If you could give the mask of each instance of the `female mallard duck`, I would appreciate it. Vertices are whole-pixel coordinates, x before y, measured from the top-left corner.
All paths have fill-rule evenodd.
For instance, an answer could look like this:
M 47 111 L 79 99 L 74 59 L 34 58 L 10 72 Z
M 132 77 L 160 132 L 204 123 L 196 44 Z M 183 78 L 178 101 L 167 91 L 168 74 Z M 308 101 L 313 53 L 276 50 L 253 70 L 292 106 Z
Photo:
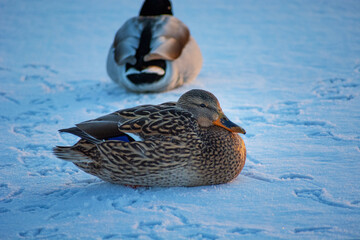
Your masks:
M 238 175 L 244 166 L 246 158 L 246 150 L 244 142 L 237 133 L 245 134 L 245 130 L 232 122 L 224 115 L 216 97 L 209 92 L 202 90 L 191 90 L 182 95 L 177 102 L 169 102 L 158 105 L 144 105 L 119 111 L 91 120 L 76 124 L 76 127 L 60 130 L 60 132 L 69 132 L 82 138 L 72 147 L 54 147 L 54 154 L 59 158 L 70 161 L 86 172 L 109 182 L 126 185 L 141 186 L 193 186 L 219 184 L 231 181 Z M 125 133 L 137 134 L 142 140 L 136 141 Z
M 200 71 L 202 64 L 202 58 L 200 50 L 196 42 L 191 36 L 188 27 L 178 19 L 172 16 L 171 3 L 167 0 L 145 0 L 140 12 L 140 16 L 129 19 L 117 32 L 113 43 L 109 50 L 107 62 L 107 72 L 111 79 L 131 91 L 138 92 L 159 92 L 169 90 L 179 86 L 196 78 Z

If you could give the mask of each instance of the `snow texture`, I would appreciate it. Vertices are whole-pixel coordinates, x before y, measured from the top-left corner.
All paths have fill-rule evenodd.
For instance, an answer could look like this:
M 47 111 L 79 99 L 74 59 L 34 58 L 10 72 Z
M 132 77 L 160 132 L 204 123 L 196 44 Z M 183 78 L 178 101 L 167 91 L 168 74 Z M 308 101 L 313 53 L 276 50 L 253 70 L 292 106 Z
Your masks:
M 195 81 L 172 91 L 158 94 L 141 94 L 129 93 L 111 81 L 105 71 L 106 55 L 115 33 L 125 20 L 138 14 L 142 1 L 115 0 L 97 1 L 17 1 L 0 0 L 0 7 L 0 202 L 0 239 L 360 239 L 360 231 L 360 2 L 348 0 L 341 1 L 283 0 L 226 0 L 173 0 L 174 14 L 186 24 L 202 50 L 204 62 L 200 75 Z M 110 184 L 82 172 L 70 163 L 55 158 L 51 152 L 53 146 L 72 144 L 77 139 L 68 135 L 60 135 L 56 130 L 123 108 L 150 103 L 154 104 L 176 100 L 183 92 L 195 88 L 202 88 L 210 91 L 216 95 L 228 117 L 246 129 L 247 135 L 243 136 L 248 150 L 248 157 L 244 170 L 234 182 L 222 185 L 187 188 L 132 188 Z

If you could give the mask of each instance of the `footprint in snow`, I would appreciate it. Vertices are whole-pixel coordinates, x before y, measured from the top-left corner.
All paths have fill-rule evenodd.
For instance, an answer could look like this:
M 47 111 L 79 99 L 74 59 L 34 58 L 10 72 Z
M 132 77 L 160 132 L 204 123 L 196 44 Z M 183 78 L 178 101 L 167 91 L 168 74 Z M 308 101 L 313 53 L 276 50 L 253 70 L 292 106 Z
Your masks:
M 46 71 L 54 74 L 58 74 L 58 71 L 57 71 L 50 66 L 45 64 L 27 64 L 23 65 L 24 70 L 25 69 L 29 69 L 29 68 L 31 69 L 44 70 Z
M 110 202 L 110 205 L 116 210 L 121 212 L 130 214 L 135 208 L 136 210 L 136 204 L 140 202 L 139 201 L 143 192 L 147 190 L 146 188 L 142 189 L 143 188 L 139 188 L 135 190 L 129 187 L 125 187 L 128 188 L 126 189 L 131 191 L 130 194 L 124 194 L 112 196 L 108 195 L 102 196 L 98 196 L 96 199 L 103 202 L 103 201 Z M 146 200 L 141 200 L 141 204 L 142 203 L 146 202 Z
M 295 116 L 301 114 L 301 108 L 299 103 L 295 101 L 284 101 L 286 102 L 281 102 L 271 105 L 267 111 L 269 113 L 277 115 L 287 115 L 285 116 L 293 115 Z
M 150 208 L 151 210 L 155 210 L 156 212 L 160 212 L 166 216 L 166 219 L 172 219 L 166 225 L 166 230 L 171 231 L 178 230 L 176 229 L 181 229 L 190 228 L 197 229 L 201 228 L 201 224 L 194 224 L 189 221 L 188 217 L 181 213 L 181 210 L 176 207 L 171 206 L 161 205 L 162 206 L 158 206 Z
M 280 177 L 281 180 L 294 180 L 298 179 L 303 180 L 313 180 L 313 177 L 312 177 L 308 175 L 299 174 L 295 173 L 288 173 L 290 174 L 285 174 L 281 176 Z
M 294 192 L 297 197 L 302 198 L 307 198 L 332 207 L 337 207 L 353 209 L 354 208 L 358 208 L 359 206 L 350 202 L 338 200 L 334 199 L 326 190 L 327 189 L 295 189 Z
M 147 232 L 145 231 L 150 231 L 155 229 L 153 228 L 157 228 L 157 227 L 162 225 L 162 221 L 142 221 L 138 224 L 137 229 Z
M 5 203 L 9 203 L 16 197 L 22 194 L 24 190 L 24 188 L 21 188 L 13 187 L 3 183 L 4 184 L 0 184 L 0 202 Z
M 10 212 L 10 210 L 9 209 L 4 207 L 0 207 L 0 214 L 7 213 L 5 212 Z
M 237 227 L 229 231 L 231 233 L 235 233 L 243 235 L 250 234 L 256 234 L 264 231 L 263 229 L 253 228 L 245 228 Z
M 308 133 L 307 134 L 308 137 L 329 137 L 333 138 L 334 136 L 332 132 L 327 130 L 324 130 L 320 131 L 312 131 Z
M 0 97 L 6 100 L 7 101 L 8 101 L 17 105 L 20 105 L 20 101 L 18 100 L 14 97 L 8 96 L 9 95 L 5 92 L 0 92 Z
M 0 115 L 0 121 L 5 122 L 6 121 L 10 121 L 10 118 L 8 116 Z
M 2 66 L 0 66 L 0 71 L 4 71 L 9 72 L 12 70 L 10 68 Z
M 337 135 L 332 132 L 333 131 L 323 130 L 314 130 L 316 131 L 311 131 L 305 134 L 311 138 L 326 137 L 332 139 L 336 141 L 354 141 L 359 140 L 355 137 L 350 135 Z
M 164 217 L 161 217 L 167 220 L 166 221 L 158 220 L 146 221 L 142 221 L 138 223 L 136 228 L 142 231 L 153 231 L 154 228 L 162 228 L 167 230 L 165 231 L 179 231 L 181 232 L 186 230 L 184 229 L 190 229 L 197 230 L 201 228 L 201 224 L 192 224 L 189 220 L 182 212 L 179 208 L 173 206 L 161 205 L 160 206 L 156 205 L 151 205 L 148 210 Z
M 278 120 L 279 125 L 288 125 L 286 124 L 297 126 L 318 127 L 331 128 L 333 127 L 333 124 L 331 122 L 319 120 Z
M 243 122 L 247 124 L 256 123 L 266 123 L 268 122 L 265 117 L 261 116 L 247 116 L 249 117 L 244 117 L 242 120 Z
M 36 169 L 40 167 L 48 167 L 48 159 L 49 155 L 48 154 L 48 150 L 38 150 L 28 149 L 20 147 L 15 147 L 13 146 L 9 148 L 17 155 L 17 157 L 18 161 L 26 167 L 30 169 Z
M 313 232 L 327 232 L 333 228 L 331 227 L 310 227 L 306 228 L 295 228 L 294 231 L 296 233 Z
M 52 215 L 47 219 L 50 220 L 56 220 L 71 219 L 69 220 L 74 221 L 75 218 L 79 216 L 80 216 L 80 212 L 58 212 L 60 213 L 56 213 Z
M 214 234 L 211 234 L 203 232 L 199 232 L 199 233 L 192 234 L 187 236 L 189 240 L 190 239 L 209 240 L 215 240 L 220 238 L 220 237 Z
M 80 190 L 74 189 L 59 189 L 51 191 L 50 191 L 43 194 L 45 196 L 50 196 L 58 198 L 67 199 L 71 198 L 72 197 L 77 194 Z
M 349 101 L 353 99 L 358 95 L 359 91 L 360 84 L 353 82 L 354 81 L 350 79 L 338 78 L 331 78 L 329 79 L 322 80 L 317 82 L 317 87 L 316 85 L 313 89 L 313 93 L 319 98 L 327 100 L 332 100 Z
M 45 104 L 48 105 L 54 101 L 50 98 L 38 98 L 30 100 L 29 104 L 30 103 L 32 105 L 41 105 Z
M 130 208 L 135 204 L 137 203 L 137 199 L 132 199 L 134 200 L 119 201 L 115 201 L 111 203 L 111 206 L 116 210 L 125 213 L 130 214 L 131 212 Z
M 264 112 L 262 107 L 256 106 L 239 106 L 234 109 L 241 110 L 247 110 L 260 112 Z
M 35 204 L 33 205 L 28 205 L 20 208 L 19 210 L 22 212 L 38 212 L 40 210 L 45 210 L 50 209 L 50 206 L 45 204 Z
M 243 172 L 242 175 L 258 180 L 266 182 L 271 183 L 278 181 L 279 179 L 270 175 L 262 173 L 261 173 L 254 171 L 245 171 L 247 172 Z
M 37 74 L 28 74 L 26 75 L 21 77 L 21 81 L 24 82 L 42 82 L 44 81 L 46 76 L 41 75 Z
M 102 237 L 103 240 L 114 239 L 121 239 L 120 235 L 116 234 L 108 234 Z M 139 238 L 137 237 L 139 236 L 135 237 L 135 238 Z
M 49 228 L 39 227 L 41 228 L 37 228 L 25 231 L 21 231 L 18 235 L 23 238 L 38 238 L 47 239 L 52 238 L 61 239 L 65 239 L 66 237 L 66 235 L 58 233 L 59 229 L 57 228 Z
M 249 154 L 247 154 L 247 160 L 255 164 L 260 164 L 261 166 L 262 162 L 256 159 Z
M 12 133 L 22 135 L 29 138 L 33 137 L 35 135 L 43 135 L 44 133 L 44 131 L 37 129 L 36 130 L 37 124 L 33 124 L 31 125 L 23 125 L 13 126 L 12 129 Z
M 29 84 L 27 86 L 31 88 L 32 87 L 33 87 L 37 88 L 39 84 L 40 85 L 44 92 L 47 93 L 66 90 L 70 90 L 72 88 L 69 84 L 61 82 L 59 83 L 55 81 L 54 76 L 58 74 L 58 71 L 54 69 L 50 66 L 45 64 L 27 64 L 22 66 L 25 72 L 23 76 L 20 79 L 21 82 Z

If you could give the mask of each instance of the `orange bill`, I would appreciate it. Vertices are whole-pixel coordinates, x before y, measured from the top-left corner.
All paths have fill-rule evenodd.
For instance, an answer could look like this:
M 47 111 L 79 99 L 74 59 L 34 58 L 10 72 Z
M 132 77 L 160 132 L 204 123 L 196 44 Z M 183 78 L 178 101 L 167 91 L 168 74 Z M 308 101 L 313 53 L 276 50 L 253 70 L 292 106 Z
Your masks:
M 224 128 L 228 130 L 228 131 L 235 132 L 239 133 L 246 134 L 246 133 L 245 129 L 242 128 L 236 124 L 232 122 L 222 113 L 221 113 L 218 119 L 214 121 L 213 120 L 213 124 Z

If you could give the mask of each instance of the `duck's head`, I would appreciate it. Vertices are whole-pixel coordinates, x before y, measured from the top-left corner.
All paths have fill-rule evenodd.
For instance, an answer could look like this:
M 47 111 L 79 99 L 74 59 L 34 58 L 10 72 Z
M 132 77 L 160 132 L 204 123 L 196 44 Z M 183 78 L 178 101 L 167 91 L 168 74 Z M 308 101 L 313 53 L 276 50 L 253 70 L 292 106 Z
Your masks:
M 178 106 L 192 113 L 198 122 L 201 127 L 209 127 L 213 125 L 217 125 L 230 131 L 239 133 L 246 134 L 246 131 L 242 128 L 229 120 L 223 112 L 217 99 L 213 94 L 207 91 L 202 90 L 198 89 L 194 89 L 187 92 L 180 97 L 177 103 Z
M 171 2 L 168 0 L 145 0 L 145 2 L 144 2 L 139 15 L 142 16 L 148 16 L 167 15 L 173 15 L 172 10 Z

